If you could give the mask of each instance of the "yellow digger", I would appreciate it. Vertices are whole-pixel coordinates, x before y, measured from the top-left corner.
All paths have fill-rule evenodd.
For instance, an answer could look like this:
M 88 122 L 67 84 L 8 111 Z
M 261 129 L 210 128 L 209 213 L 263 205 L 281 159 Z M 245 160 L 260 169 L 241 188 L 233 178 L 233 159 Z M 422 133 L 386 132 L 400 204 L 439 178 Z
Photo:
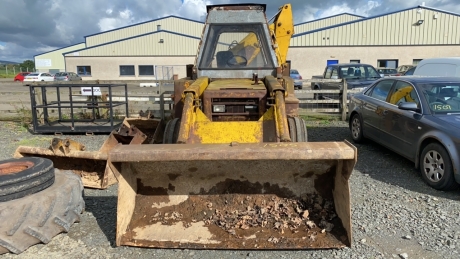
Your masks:
M 195 63 L 187 66 L 187 77 L 174 81 L 174 113 L 162 133 L 162 144 L 116 145 L 108 154 L 110 166 L 118 171 L 118 195 L 116 244 L 143 247 L 208 249 L 302 249 L 339 248 L 352 245 L 349 179 L 357 159 L 357 149 L 348 142 L 308 142 L 307 131 L 304 121 L 298 116 L 299 100 L 295 97 L 293 81 L 289 76 L 290 65 L 286 60 L 290 39 L 294 32 L 291 4 L 281 6 L 272 23 L 266 19 L 266 5 L 262 4 L 207 5 L 207 16 Z

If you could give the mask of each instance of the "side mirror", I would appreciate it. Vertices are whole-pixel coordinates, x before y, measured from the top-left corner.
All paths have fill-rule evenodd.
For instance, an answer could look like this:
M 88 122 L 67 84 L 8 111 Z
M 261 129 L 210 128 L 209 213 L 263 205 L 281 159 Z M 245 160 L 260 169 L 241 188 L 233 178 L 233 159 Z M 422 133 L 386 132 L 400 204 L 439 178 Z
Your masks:
M 403 102 L 398 104 L 398 108 L 402 110 L 407 110 L 417 112 L 419 110 L 416 103 L 410 102 Z

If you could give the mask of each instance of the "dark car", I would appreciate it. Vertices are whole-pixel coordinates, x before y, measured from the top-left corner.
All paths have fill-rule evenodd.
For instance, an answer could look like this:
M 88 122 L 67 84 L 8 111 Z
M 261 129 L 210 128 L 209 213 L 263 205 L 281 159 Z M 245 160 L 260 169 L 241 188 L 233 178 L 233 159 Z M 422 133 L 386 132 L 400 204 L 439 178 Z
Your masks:
M 294 88 L 301 89 L 303 88 L 302 79 L 302 77 L 298 71 L 299 70 L 293 69 L 291 69 L 290 72 L 290 76 L 293 80 L 294 78 Z
M 395 76 L 398 75 L 398 71 L 396 69 L 392 68 L 377 68 L 378 73 L 383 77 Z
M 18 73 L 14 78 L 14 81 L 16 82 L 20 82 L 19 81 L 21 82 L 24 81 L 25 75 L 26 77 L 29 73 L 30 75 L 30 72 L 22 72 Z
M 312 76 L 311 90 L 338 90 L 343 88 L 343 82 L 327 82 L 315 81 L 315 79 L 345 79 L 347 83 L 347 89 L 357 91 L 362 91 L 376 81 L 376 80 L 381 78 L 380 74 L 377 71 L 372 65 L 359 63 L 338 63 L 340 64 L 327 65 L 322 76 Z M 333 93 L 327 94 L 315 94 L 314 99 L 341 99 L 341 97 Z
M 357 143 L 362 142 L 365 138 L 370 139 L 388 148 L 414 162 L 416 168 L 420 169 L 423 180 L 430 186 L 439 190 L 452 190 L 459 187 L 460 179 L 460 78 L 450 77 L 427 77 L 406 76 L 380 79 L 363 92 L 353 95 L 350 104 L 350 121 L 349 126 L 353 140 Z

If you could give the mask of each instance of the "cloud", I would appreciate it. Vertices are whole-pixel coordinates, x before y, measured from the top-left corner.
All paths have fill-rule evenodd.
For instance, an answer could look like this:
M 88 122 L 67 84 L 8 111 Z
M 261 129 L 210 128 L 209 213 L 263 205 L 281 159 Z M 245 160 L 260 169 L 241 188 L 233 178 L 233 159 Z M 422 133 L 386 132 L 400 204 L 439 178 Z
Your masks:
M 203 21 L 206 15 L 206 5 L 211 4 L 240 3 L 253 3 L 254 0 L 181 0 L 154 1 L 150 0 L 116 0 L 106 1 L 84 0 L 0 0 L 0 42 L 5 42 L 0 47 L 0 59 L 21 62 L 26 59 L 32 59 L 34 55 L 42 53 L 45 49 L 50 50 L 64 47 L 85 41 L 84 36 L 133 24 L 163 17 L 169 15 L 176 15 L 191 19 Z M 422 1 L 418 0 L 347 0 L 343 1 L 329 0 L 318 1 L 314 0 L 294 0 L 283 2 L 276 0 L 267 0 L 263 2 L 267 5 L 267 17 L 271 18 L 284 3 L 291 3 L 293 8 L 294 22 L 298 23 L 345 12 L 366 16 L 370 16 L 403 9 L 420 5 Z M 460 7 L 457 0 L 423 0 L 427 6 L 460 14 Z

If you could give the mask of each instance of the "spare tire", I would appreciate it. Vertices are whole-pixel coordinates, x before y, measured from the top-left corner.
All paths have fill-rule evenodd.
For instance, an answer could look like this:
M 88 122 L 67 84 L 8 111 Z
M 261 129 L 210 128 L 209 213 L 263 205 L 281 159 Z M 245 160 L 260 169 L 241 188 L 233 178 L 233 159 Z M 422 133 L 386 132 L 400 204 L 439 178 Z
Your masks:
M 36 193 L 45 189 L 52 185 L 55 181 L 54 166 L 53 162 L 49 159 L 37 157 L 25 157 L 17 159 L 11 159 L 0 161 L 0 202 L 2 202 L 20 198 Z
M 31 246 L 39 243 L 43 243 L 47 244 L 55 236 L 62 232 L 68 232 L 72 224 L 80 221 L 80 214 L 83 212 L 85 204 L 83 198 L 83 184 L 79 176 L 70 171 L 62 171 L 55 169 L 55 181 L 51 186 L 39 192 L 17 199 L 5 202 L 0 202 L 0 254 L 11 252 L 17 254 L 21 253 Z

